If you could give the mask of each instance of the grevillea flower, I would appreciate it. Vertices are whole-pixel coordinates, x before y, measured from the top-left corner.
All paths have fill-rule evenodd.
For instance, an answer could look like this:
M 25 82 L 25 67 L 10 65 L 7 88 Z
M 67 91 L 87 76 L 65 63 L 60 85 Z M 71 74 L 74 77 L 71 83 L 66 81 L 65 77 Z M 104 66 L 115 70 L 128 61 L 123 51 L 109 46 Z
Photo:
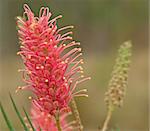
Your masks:
M 86 89 L 80 90 L 75 93 L 76 85 L 86 80 L 91 79 L 88 77 L 85 78 L 82 74 L 83 70 L 80 64 L 83 64 L 83 59 L 79 59 L 82 54 L 81 49 L 77 47 L 81 44 L 78 42 L 72 41 L 73 37 L 69 36 L 73 33 L 71 31 L 64 33 L 66 34 L 61 34 L 61 31 L 65 31 L 65 30 L 73 28 L 73 26 L 68 26 L 58 29 L 57 23 L 57 19 L 63 17 L 60 15 L 52 19 L 51 18 L 52 14 L 49 12 L 49 8 L 45 7 L 41 7 L 38 18 L 34 14 L 29 7 L 25 3 L 23 17 L 17 17 L 17 21 L 19 40 L 21 45 L 20 47 L 21 51 L 18 52 L 21 56 L 24 62 L 25 69 L 18 71 L 23 71 L 23 79 L 27 85 L 17 88 L 16 92 L 21 89 L 29 89 L 35 94 L 34 98 L 30 97 L 28 98 L 32 98 L 33 102 L 40 110 L 55 116 L 58 113 L 65 111 L 69 109 L 69 103 L 73 97 L 78 96 L 86 96 Z
M 45 112 L 43 112 L 33 104 L 32 103 L 31 112 L 31 117 L 32 123 L 34 127 L 36 130 L 37 131 L 43 130 L 44 131 L 58 131 L 54 117 L 51 117 L 51 115 Z M 72 124 L 73 125 L 76 123 L 73 121 L 69 123 L 67 123 L 66 119 L 69 114 L 70 116 L 70 113 L 65 113 L 65 114 L 63 113 L 60 117 L 60 124 L 62 128 L 62 130 L 67 131 L 71 131 L 73 128 Z M 30 125 L 28 124 L 27 124 L 28 126 Z

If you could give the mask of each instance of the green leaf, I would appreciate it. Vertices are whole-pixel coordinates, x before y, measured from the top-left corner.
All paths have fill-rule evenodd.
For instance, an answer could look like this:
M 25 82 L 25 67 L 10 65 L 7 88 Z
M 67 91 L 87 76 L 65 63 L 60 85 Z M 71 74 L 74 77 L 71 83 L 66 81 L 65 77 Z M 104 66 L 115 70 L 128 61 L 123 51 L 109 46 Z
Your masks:
M 15 131 L 15 130 L 11 124 L 9 120 L 3 107 L 0 101 L 0 109 L 4 118 L 7 125 L 10 131 Z
M 9 92 L 10 98 L 16 113 L 20 121 L 23 126 L 25 131 L 29 131 L 29 130 L 26 125 L 18 109 L 17 108 L 17 107 L 10 93 Z
M 25 109 L 24 107 L 23 110 L 29 123 L 33 131 L 36 131 L 30 119 L 28 114 Z

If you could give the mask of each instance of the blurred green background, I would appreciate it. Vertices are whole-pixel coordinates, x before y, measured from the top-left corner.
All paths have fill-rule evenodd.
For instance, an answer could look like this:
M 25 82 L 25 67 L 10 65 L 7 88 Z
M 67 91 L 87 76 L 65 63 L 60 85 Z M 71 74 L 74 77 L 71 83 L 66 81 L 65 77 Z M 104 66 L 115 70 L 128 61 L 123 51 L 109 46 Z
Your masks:
M 30 94 L 29 91 L 22 91 L 17 94 L 15 92 L 16 87 L 23 84 L 21 74 L 17 72 L 18 69 L 23 67 L 22 61 L 20 57 L 15 54 L 19 49 L 16 28 L 16 23 L 15 16 L 22 15 L 23 9 L 23 3 L 28 3 L 34 12 L 37 14 L 41 6 L 48 6 L 54 15 L 53 17 L 62 14 L 63 18 L 59 22 L 60 27 L 67 25 L 75 25 L 74 34 L 74 39 L 81 42 L 81 45 L 83 49 L 83 55 L 85 62 L 84 66 L 85 68 L 85 74 L 90 75 L 93 79 L 81 85 L 77 88 L 88 88 L 89 98 L 78 98 L 77 101 L 82 120 L 86 131 L 97 131 L 99 126 L 101 126 L 104 120 L 106 113 L 106 108 L 103 100 L 113 66 L 117 54 L 117 50 L 121 43 L 127 40 L 131 40 L 133 44 L 133 52 L 131 69 L 129 75 L 129 84 L 124 102 L 124 106 L 120 109 L 116 110 L 111 121 L 110 126 L 112 128 L 118 127 L 122 131 L 148 131 L 148 0 L 33 0 L 35 1 L 27 0 L 0 0 L 0 100 L 3 104 L 11 119 L 16 127 L 16 131 L 21 131 L 20 124 L 18 120 L 10 102 L 8 92 L 11 92 L 22 112 L 22 105 L 28 109 L 30 103 L 27 98 Z M 0 112 L 0 131 L 7 131 L 7 129 L 1 114 Z

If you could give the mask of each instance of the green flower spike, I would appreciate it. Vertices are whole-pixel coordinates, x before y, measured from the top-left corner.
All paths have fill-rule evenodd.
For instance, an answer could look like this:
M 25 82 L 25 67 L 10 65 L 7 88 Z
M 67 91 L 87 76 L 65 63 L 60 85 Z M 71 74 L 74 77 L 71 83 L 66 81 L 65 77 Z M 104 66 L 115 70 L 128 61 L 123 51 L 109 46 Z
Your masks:
M 128 72 L 130 64 L 131 48 L 132 46 L 130 41 L 126 41 L 128 42 L 124 42 L 120 47 L 118 53 L 118 57 L 117 57 L 115 66 L 114 66 L 112 74 L 111 79 L 108 86 L 108 90 L 105 95 L 105 101 L 108 108 L 108 111 L 106 119 L 104 123 L 104 125 L 102 131 L 106 131 L 107 129 L 108 124 L 111 117 L 113 111 L 115 107 L 121 107 L 123 103 L 123 100 L 125 93 L 127 85 L 128 76 Z

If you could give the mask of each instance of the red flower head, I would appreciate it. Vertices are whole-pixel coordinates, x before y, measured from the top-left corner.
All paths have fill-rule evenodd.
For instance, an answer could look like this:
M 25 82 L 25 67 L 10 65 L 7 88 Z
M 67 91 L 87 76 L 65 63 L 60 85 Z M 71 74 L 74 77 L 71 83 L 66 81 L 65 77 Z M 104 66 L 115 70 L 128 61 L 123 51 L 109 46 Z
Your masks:
M 43 112 L 40 111 L 39 108 L 38 108 L 34 105 L 32 105 L 31 112 L 31 117 L 32 123 L 34 127 L 37 130 L 35 131 L 40 131 L 40 129 L 44 131 L 58 131 L 54 117 L 53 118 L 50 114 Z M 71 131 L 73 128 L 73 126 L 72 125 L 76 123 L 73 121 L 69 123 L 67 123 L 66 118 L 69 114 L 70 113 L 66 113 L 60 116 L 60 124 L 63 130 L 67 131 Z
M 72 41 L 72 37 L 69 35 L 73 32 L 68 32 L 64 34 L 60 34 L 62 30 L 73 28 L 73 26 L 68 26 L 58 29 L 57 23 L 57 19 L 62 17 L 61 15 L 51 19 L 51 13 L 49 12 L 49 8 L 42 7 L 39 13 L 39 17 L 35 17 L 34 14 L 29 7 L 25 3 L 23 17 L 17 17 L 18 32 L 19 38 L 21 44 L 20 49 L 22 50 L 18 52 L 22 57 L 25 65 L 25 69 L 19 71 L 23 71 L 23 79 L 27 85 L 23 87 L 19 87 L 16 91 L 26 88 L 32 90 L 35 95 L 33 99 L 34 104 L 42 111 L 46 112 L 54 116 L 56 112 L 60 112 L 68 109 L 68 105 L 73 96 L 86 96 L 86 94 L 83 94 L 87 91 L 84 89 L 74 93 L 76 85 L 91 78 L 83 78 L 85 77 L 79 73 L 83 73 L 81 65 L 83 63 L 83 59 L 78 58 L 83 54 L 79 52 L 81 52 L 81 48 L 77 48 L 80 44 L 78 42 Z M 66 54 L 66 49 L 71 49 L 67 52 Z

